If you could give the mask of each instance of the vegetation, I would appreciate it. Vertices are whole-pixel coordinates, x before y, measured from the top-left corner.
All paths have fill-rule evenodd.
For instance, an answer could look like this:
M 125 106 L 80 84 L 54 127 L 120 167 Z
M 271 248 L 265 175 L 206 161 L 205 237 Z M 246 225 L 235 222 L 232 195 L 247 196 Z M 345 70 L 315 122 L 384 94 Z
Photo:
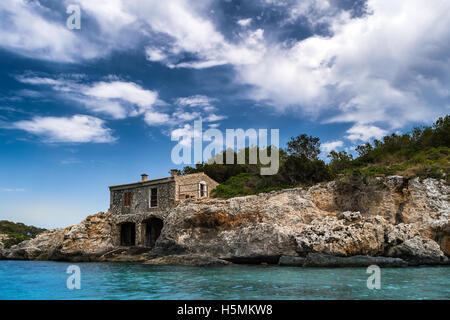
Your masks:
M 394 133 L 372 143 L 368 143 L 356 147 L 357 158 L 345 151 L 331 151 L 328 156 L 329 164 L 319 159 L 320 151 L 320 139 L 304 134 L 294 137 L 287 143 L 286 150 L 280 149 L 280 168 L 278 174 L 271 176 L 260 176 L 261 163 L 249 164 L 249 148 L 238 151 L 245 154 L 245 164 L 232 164 L 228 165 L 209 162 L 198 164 L 194 167 L 185 167 L 182 173 L 204 172 L 221 184 L 213 191 L 213 196 L 227 198 L 242 195 L 254 194 L 291 187 L 309 185 L 342 177 L 366 177 L 398 174 L 411 178 L 415 177 L 445 179 L 449 184 L 450 158 L 450 115 L 438 119 L 431 127 L 418 127 L 407 133 L 400 135 Z M 218 155 L 225 162 L 225 154 Z M 235 163 L 239 154 L 234 153 Z
M 22 223 L 16 223 L 4 220 L 0 221 L 0 234 L 4 234 L 8 235 L 8 239 L 2 241 L 5 248 L 9 248 L 14 245 L 26 240 L 33 238 L 40 233 L 46 231 L 46 229 L 34 227 L 35 226 L 28 226 Z

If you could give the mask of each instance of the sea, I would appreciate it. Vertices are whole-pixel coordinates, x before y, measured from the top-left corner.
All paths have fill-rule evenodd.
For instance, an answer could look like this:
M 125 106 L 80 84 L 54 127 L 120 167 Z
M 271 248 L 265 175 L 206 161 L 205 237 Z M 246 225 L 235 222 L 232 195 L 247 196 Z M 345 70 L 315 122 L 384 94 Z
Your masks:
M 203 299 L 207 300 L 224 299 L 228 300 L 243 299 L 295 299 L 299 300 L 380 299 L 421 300 L 434 299 L 450 299 L 450 266 L 436 267 L 380 268 L 378 286 L 374 286 L 373 273 L 365 268 L 318 268 L 284 267 L 269 265 L 234 265 L 215 267 L 173 266 L 156 266 L 128 263 L 76 263 L 37 261 L 0 261 L 0 300 L 18 299 L 23 300 L 88 300 L 99 299 L 113 300 L 118 299 L 179 300 Z

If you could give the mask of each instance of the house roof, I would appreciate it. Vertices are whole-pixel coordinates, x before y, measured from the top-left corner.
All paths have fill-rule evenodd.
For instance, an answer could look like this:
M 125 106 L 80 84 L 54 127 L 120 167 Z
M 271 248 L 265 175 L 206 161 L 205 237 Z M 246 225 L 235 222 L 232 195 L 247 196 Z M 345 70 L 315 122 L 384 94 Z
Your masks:
M 164 178 L 154 179 L 145 181 L 141 181 L 132 183 L 124 184 L 109 186 L 109 189 L 124 189 L 133 187 L 144 186 L 148 185 L 166 183 L 174 180 L 174 177 L 166 177 Z
M 208 177 L 209 178 L 205 173 L 201 172 L 198 173 L 195 173 L 183 175 L 173 176 L 162 178 L 155 179 L 144 181 L 140 181 L 132 183 L 124 184 L 109 186 L 110 191 L 111 190 L 118 190 L 132 188 L 147 186 L 147 185 L 160 184 L 167 183 L 173 181 L 178 177 L 180 178 L 193 175 L 203 175 Z

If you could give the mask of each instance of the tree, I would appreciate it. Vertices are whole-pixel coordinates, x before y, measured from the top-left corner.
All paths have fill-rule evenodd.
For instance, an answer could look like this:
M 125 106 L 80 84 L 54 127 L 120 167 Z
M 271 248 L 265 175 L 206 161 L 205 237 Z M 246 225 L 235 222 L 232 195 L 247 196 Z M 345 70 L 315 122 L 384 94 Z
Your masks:
M 364 144 L 366 145 L 360 145 L 355 148 L 357 149 L 355 149 L 359 156 L 359 157 L 364 158 L 368 156 L 369 154 L 373 149 L 372 145 L 369 143 Z
M 288 184 L 294 186 L 301 184 L 308 184 L 308 185 L 328 180 L 330 178 L 330 174 L 328 168 L 325 163 L 321 160 L 311 160 L 307 158 L 303 153 L 299 155 L 292 155 L 288 156 L 284 165 L 281 169 L 281 174 Z
M 302 134 L 296 137 L 292 137 L 290 141 L 287 144 L 287 151 L 289 155 L 301 156 L 302 155 L 308 159 L 312 161 L 314 160 L 318 160 L 318 156 L 320 153 L 320 139 L 316 137 L 309 136 L 305 134 Z
M 332 175 L 335 175 L 343 170 L 348 169 L 352 167 L 353 156 L 345 151 L 337 152 L 333 150 L 334 151 L 331 151 L 327 157 L 331 159 L 329 165 Z

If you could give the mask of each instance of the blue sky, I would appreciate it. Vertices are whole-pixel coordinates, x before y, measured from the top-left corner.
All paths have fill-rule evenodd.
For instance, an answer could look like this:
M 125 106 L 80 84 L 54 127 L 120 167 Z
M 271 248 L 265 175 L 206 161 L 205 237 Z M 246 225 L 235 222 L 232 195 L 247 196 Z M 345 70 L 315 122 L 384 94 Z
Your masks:
M 169 137 L 174 130 L 189 131 L 195 119 L 203 119 L 204 127 L 280 129 L 280 144 L 284 145 L 291 137 L 304 132 L 321 138 L 324 159 L 331 149 L 352 151 L 355 146 L 393 132 L 404 132 L 417 125 L 428 124 L 449 112 L 450 2 L 445 0 L 377 1 L 298 0 L 206 1 L 173 0 L 169 1 L 103 0 L 37 1 L 1 0 L 0 9 L 0 218 L 46 227 L 61 227 L 79 222 L 87 215 L 108 209 L 109 199 L 108 185 L 132 182 L 145 172 L 152 178 L 164 177 L 171 168 L 176 168 L 169 155 L 176 143 Z M 81 7 L 81 30 L 68 30 L 66 9 L 71 3 Z

